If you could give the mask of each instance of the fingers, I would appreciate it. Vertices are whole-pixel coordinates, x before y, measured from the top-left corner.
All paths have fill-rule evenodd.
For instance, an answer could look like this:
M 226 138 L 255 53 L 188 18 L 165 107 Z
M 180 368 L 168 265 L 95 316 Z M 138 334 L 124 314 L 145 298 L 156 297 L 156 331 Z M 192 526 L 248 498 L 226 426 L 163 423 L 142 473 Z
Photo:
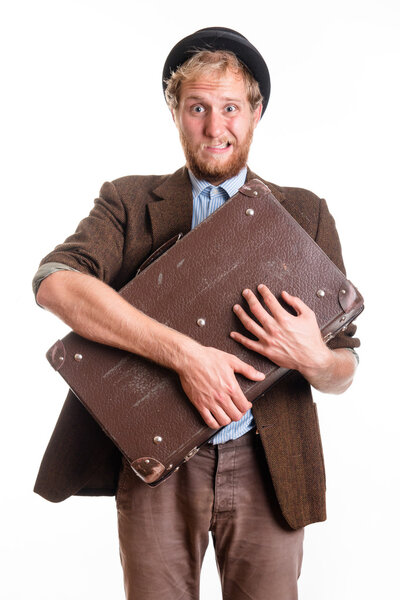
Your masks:
M 244 298 L 245 298 L 252 313 L 258 320 L 263 327 L 267 327 L 269 322 L 271 318 L 270 316 L 253 292 L 249 289 L 245 289 L 242 294 Z M 252 319 L 246 315 L 245 311 L 242 308 L 242 311 L 238 310 L 237 313 L 243 324 L 247 327 L 244 321 L 246 320 L 249 325 Z M 266 288 L 268 292 L 272 297 L 275 301 L 275 297 L 269 292 L 268 288 Z M 263 298 L 266 305 L 270 308 L 266 300 Z M 257 333 L 254 334 L 258 337 L 260 336 Z
M 280 320 L 287 317 L 288 313 L 281 305 L 274 295 L 265 284 L 260 284 L 257 288 L 265 304 L 270 311 L 273 319 Z M 245 289 L 243 295 L 248 303 L 250 310 L 265 328 L 271 322 L 271 318 L 267 311 L 262 306 L 255 295 L 251 290 Z M 287 291 L 282 291 L 282 297 L 285 302 L 294 309 L 298 316 L 310 309 L 300 298 L 291 295 Z M 242 312 L 236 311 L 239 317 L 247 329 L 259 337 L 259 335 L 248 328 L 246 323 L 242 319 Z
M 220 426 L 224 426 L 229 424 L 233 421 L 239 421 L 244 415 L 246 411 L 245 409 L 242 413 L 234 404 L 230 398 L 227 406 L 214 406 L 211 411 L 214 417 L 218 422 Z
M 257 289 L 262 297 L 266 307 L 268 308 L 271 314 L 269 314 L 259 301 L 254 293 L 249 289 L 243 290 L 243 297 L 245 298 L 252 313 L 258 320 L 264 329 L 268 329 L 268 328 L 274 320 L 279 320 L 287 316 L 288 312 L 284 309 L 266 285 L 260 284 Z M 252 319 L 246 315 L 245 311 L 242 311 L 235 309 L 236 314 L 237 314 L 246 328 L 258 337 L 260 337 L 253 324 L 251 326 Z
M 230 337 L 241 344 L 248 349 L 259 353 L 263 353 L 259 342 L 248 338 L 241 334 L 237 332 L 231 332 Z
M 218 429 L 223 425 L 218 422 L 213 415 L 209 410 L 199 410 L 200 414 L 207 426 L 213 429 Z
M 179 375 L 182 387 L 189 399 L 198 411 L 207 425 L 214 429 L 227 425 L 232 421 L 239 421 L 252 406 L 243 393 L 235 376 L 235 371 L 254 381 L 261 381 L 266 376 L 233 355 L 211 347 L 198 346 L 196 355 L 192 356 L 190 361 L 186 361 Z
M 258 338 L 262 335 L 263 327 L 260 327 L 245 311 L 240 305 L 236 304 L 233 308 L 233 310 L 244 326 L 247 330 Z M 264 327 L 267 327 L 267 323 L 264 314 L 268 316 L 268 314 L 258 301 L 256 298 L 255 303 L 252 298 L 249 303 L 251 310 L 254 315 Z M 257 307 L 256 302 L 258 305 Z
M 223 401 L 219 400 L 219 404 L 215 403 L 209 408 L 198 408 L 200 414 L 207 425 L 212 428 L 215 429 L 228 425 L 233 421 L 239 421 L 252 406 L 245 397 L 241 398 L 239 393 L 236 397 L 233 393 L 231 398 L 227 397 Z
M 302 314 L 308 310 L 310 310 L 308 306 L 299 298 L 292 295 L 285 291 L 284 292 L 283 290 L 282 295 L 283 300 L 295 310 L 298 316 Z
M 270 311 L 273 318 L 278 319 L 283 315 L 287 315 L 287 311 L 283 308 L 274 295 L 265 284 L 260 284 L 257 288 L 264 301 L 266 305 Z
M 231 419 L 235 421 L 240 420 L 244 415 L 252 406 L 252 405 L 247 399 L 238 385 L 236 390 L 231 393 L 231 401 L 233 405 L 230 409 L 229 416 L 231 416 Z

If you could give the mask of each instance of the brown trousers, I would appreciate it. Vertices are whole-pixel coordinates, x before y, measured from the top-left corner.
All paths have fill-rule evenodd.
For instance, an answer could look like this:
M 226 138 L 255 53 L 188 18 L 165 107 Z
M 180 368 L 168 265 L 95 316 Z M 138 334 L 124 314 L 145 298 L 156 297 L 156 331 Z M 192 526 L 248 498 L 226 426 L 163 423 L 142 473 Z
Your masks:
M 207 444 L 163 484 L 155 488 L 151 488 L 139 480 L 126 462 L 123 466 L 117 496 L 118 521 L 121 559 L 127 600 L 198 600 L 200 571 L 211 530 L 224 600 L 297 600 L 297 580 L 300 575 L 304 529 L 291 530 L 282 517 L 268 473 L 264 452 L 258 435 L 252 431 L 239 439 L 215 446 Z

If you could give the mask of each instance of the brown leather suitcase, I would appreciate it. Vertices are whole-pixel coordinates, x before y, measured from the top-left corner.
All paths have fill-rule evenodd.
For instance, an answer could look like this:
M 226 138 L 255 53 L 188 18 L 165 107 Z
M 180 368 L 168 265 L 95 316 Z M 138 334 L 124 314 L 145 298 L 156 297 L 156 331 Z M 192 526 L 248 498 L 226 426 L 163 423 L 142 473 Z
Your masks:
M 237 375 L 240 385 L 247 398 L 252 402 L 287 372 L 264 357 L 244 348 L 229 337 L 230 330 L 245 331 L 232 311 L 232 305 L 243 302 L 240 294 L 245 287 L 255 290 L 259 283 L 265 283 L 278 298 L 283 290 L 299 297 L 315 312 L 324 339 L 329 340 L 350 323 L 363 309 L 363 299 L 356 289 L 303 229 L 277 201 L 267 186 L 256 179 L 243 186 L 234 197 L 150 264 L 119 292 L 124 298 L 148 315 L 204 344 L 232 353 L 267 374 L 263 382 L 254 382 Z M 130 353 L 92 342 L 72 332 L 54 344 L 47 353 L 47 358 L 125 456 L 138 476 L 151 485 L 158 484 L 195 453 L 201 445 L 216 433 L 205 424 L 182 390 L 176 373 Z

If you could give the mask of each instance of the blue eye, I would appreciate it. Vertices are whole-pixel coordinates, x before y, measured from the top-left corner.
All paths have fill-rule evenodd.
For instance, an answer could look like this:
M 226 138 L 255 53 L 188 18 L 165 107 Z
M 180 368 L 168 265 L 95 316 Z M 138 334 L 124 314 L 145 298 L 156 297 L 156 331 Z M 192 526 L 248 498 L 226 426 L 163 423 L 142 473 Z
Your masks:
M 192 109 L 194 112 L 199 113 L 204 112 L 204 107 L 203 107 L 200 105 L 195 105 Z
M 225 110 L 228 112 L 232 112 L 236 111 L 236 106 L 234 105 L 228 105 Z

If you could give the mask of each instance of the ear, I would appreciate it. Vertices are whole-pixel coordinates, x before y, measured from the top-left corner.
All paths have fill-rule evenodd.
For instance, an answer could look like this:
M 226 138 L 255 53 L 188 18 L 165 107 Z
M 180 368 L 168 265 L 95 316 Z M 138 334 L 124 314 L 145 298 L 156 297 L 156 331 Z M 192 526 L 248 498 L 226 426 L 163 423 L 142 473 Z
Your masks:
M 261 118 L 262 110 L 262 104 L 260 104 L 254 112 L 253 115 L 254 122 L 254 126 L 255 128 L 258 124 Z
M 170 111 L 174 122 L 176 126 L 176 118 L 175 111 L 176 110 L 172 109 Z

